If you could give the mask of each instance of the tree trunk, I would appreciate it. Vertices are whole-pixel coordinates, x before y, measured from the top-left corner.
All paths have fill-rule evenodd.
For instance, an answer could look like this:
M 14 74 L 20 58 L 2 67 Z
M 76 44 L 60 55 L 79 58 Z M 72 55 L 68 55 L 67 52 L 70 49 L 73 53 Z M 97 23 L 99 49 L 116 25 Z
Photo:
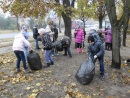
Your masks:
M 17 16 L 16 15 L 17 26 L 17 30 L 20 31 L 20 28 L 18 20 L 19 22 L 19 20 Z
M 121 65 L 120 52 L 120 35 L 119 30 L 117 26 L 113 26 L 112 29 L 112 40 L 113 38 L 112 43 L 112 63 L 111 67 L 120 69 Z
M 83 21 L 84 27 L 84 31 L 85 29 L 85 21 Z
M 127 17 L 126 20 L 126 22 L 124 22 L 123 29 L 123 43 L 122 41 L 123 46 L 126 46 L 126 37 L 128 26 L 129 21 L 129 17 Z
M 125 31 L 123 31 L 123 39 L 122 42 L 123 40 L 122 45 L 125 46 L 126 46 L 126 36 L 127 30 Z
M 103 28 L 102 27 L 103 17 L 101 16 L 99 16 L 99 29 Z
M 71 32 L 71 18 L 65 14 L 63 12 L 62 16 L 64 21 L 65 29 L 64 35 L 68 36 L 71 40 L 72 37 Z
M 59 17 L 59 33 L 61 33 L 61 17 Z

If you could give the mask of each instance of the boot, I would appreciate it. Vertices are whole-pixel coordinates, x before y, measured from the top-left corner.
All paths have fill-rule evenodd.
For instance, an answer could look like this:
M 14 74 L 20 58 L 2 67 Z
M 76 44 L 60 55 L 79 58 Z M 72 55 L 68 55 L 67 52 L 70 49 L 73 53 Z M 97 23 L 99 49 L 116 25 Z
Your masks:
M 84 52 L 82 50 L 82 48 L 79 48 L 80 53 Z
M 54 65 L 54 64 L 53 60 L 50 64 L 50 65 Z
M 50 63 L 48 63 L 43 67 L 45 68 L 50 67 Z
M 67 56 L 67 54 L 63 54 L 63 56 Z
M 80 53 L 80 48 L 77 48 L 77 53 Z

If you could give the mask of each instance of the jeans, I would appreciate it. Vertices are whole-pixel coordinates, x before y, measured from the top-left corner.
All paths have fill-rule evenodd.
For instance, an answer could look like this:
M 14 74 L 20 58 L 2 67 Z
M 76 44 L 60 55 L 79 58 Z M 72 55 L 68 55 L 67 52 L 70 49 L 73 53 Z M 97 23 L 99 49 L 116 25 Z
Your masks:
M 50 63 L 53 62 L 52 55 L 52 50 L 45 50 L 44 53 L 44 55 L 46 63 Z
M 64 47 L 65 56 L 66 54 L 67 56 L 67 51 L 69 56 L 69 57 L 73 57 L 72 56 L 70 49 L 70 45 L 66 46 L 68 47 Z
M 104 76 L 104 56 L 100 56 L 102 57 L 98 57 L 98 58 L 100 65 L 100 72 L 101 76 Z
M 25 60 L 27 61 L 28 51 L 28 47 L 25 46 L 24 49 Z
M 39 48 L 38 41 L 39 40 L 35 39 L 35 49 L 38 49 Z
M 19 69 L 20 67 L 20 62 L 22 59 L 23 65 L 23 67 L 25 70 L 29 68 L 26 66 L 26 62 L 25 58 L 24 53 L 23 51 L 14 51 L 16 58 L 17 56 L 16 68 Z

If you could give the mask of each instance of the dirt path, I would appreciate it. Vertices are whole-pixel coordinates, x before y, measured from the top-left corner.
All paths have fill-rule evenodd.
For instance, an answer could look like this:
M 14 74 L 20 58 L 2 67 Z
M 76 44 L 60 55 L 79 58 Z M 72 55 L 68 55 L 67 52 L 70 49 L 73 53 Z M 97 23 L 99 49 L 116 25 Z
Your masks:
M 56 57 L 55 55 L 54 58 L 55 64 L 48 68 L 43 69 L 29 74 L 25 74 L 22 72 L 19 74 L 14 74 L 15 64 L 15 59 L 13 52 L 9 52 L 7 51 L 12 51 L 11 47 L 1 48 L 1 49 L 5 51 L 0 54 L 0 57 L 7 62 L 1 63 L 0 64 L 0 98 L 34 98 L 36 97 L 30 97 L 37 95 L 37 97 L 36 98 L 129 98 L 130 94 L 130 66 L 121 65 L 123 67 L 119 70 L 110 68 L 111 62 L 111 51 L 105 51 L 105 79 L 104 81 L 100 80 L 99 75 L 99 63 L 97 62 L 95 68 L 96 66 L 96 72 L 93 81 L 88 85 L 82 85 L 76 80 L 75 75 L 81 63 L 85 61 L 87 58 L 87 53 L 79 54 L 77 54 L 76 50 L 74 47 L 74 42 L 72 42 L 71 49 L 73 58 L 66 57 L 62 56 L 63 52 L 58 53 L 60 54 L 60 55 Z M 129 47 L 124 47 L 126 48 L 121 48 L 121 52 L 122 58 L 123 58 L 129 57 Z M 37 51 L 35 52 L 39 53 L 42 61 L 43 67 L 45 63 L 43 56 L 43 54 L 41 51 Z M 34 46 L 34 43 L 31 44 Z

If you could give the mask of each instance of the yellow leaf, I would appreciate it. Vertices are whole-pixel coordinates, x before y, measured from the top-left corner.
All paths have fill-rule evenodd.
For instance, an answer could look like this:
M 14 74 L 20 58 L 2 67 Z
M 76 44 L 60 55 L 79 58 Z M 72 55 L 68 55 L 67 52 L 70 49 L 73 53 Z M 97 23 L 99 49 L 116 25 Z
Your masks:
M 27 87 L 26 90 L 30 90 L 31 88 L 32 87 Z
M 32 94 L 27 97 L 29 98 L 36 98 L 37 94 L 36 93 L 32 93 Z
M 72 87 L 76 87 L 76 84 L 75 83 L 71 83 L 71 84 Z
M 37 89 L 32 90 L 33 93 L 36 93 L 40 90 Z
M 64 91 L 67 91 L 67 86 L 64 86 Z
M 71 98 L 68 93 L 64 98 Z
M 40 83 L 36 83 L 36 86 L 40 86 L 41 84 Z
M 130 70 L 128 70 L 128 73 L 130 73 Z

